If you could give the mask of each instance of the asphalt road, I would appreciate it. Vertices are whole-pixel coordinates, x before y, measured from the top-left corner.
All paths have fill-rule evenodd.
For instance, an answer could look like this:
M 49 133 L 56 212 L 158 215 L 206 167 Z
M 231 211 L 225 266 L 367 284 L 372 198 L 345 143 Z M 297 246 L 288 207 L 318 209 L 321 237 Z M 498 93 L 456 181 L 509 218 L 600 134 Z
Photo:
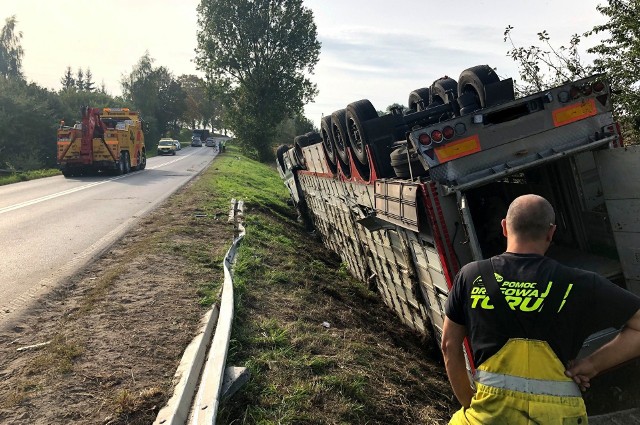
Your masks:
M 99 176 L 68 178 L 58 176 L 4 186 L 0 186 L 0 328 L 9 325 L 31 302 L 75 273 L 128 231 L 142 217 L 204 169 L 215 156 L 214 149 L 205 147 L 184 148 L 174 156 L 168 156 L 149 158 L 145 170 L 118 176 Z

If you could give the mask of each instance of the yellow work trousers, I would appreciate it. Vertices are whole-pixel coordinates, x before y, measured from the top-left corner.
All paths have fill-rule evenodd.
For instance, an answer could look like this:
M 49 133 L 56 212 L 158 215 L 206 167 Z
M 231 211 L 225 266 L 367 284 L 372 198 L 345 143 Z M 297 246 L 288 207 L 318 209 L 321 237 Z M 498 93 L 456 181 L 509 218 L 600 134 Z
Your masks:
M 561 425 L 587 425 L 586 410 L 582 396 L 560 396 L 540 393 L 536 394 L 491 386 L 476 382 L 476 391 L 469 408 L 457 411 L 448 423 L 454 425 L 499 424 L 518 425 L 522 424 Z M 520 378 L 550 382 L 551 388 L 555 382 L 572 381 L 564 375 L 565 368 L 546 342 L 522 339 L 511 339 L 500 350 L 477 369 Z

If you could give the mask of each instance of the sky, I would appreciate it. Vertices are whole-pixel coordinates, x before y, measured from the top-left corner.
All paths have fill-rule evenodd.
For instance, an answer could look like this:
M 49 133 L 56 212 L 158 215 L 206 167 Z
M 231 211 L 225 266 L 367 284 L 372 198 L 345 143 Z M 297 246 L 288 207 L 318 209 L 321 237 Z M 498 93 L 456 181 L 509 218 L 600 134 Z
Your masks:
M 456 79 L 465 68 L 486 63 L 495 68 L 501 77 L 518 79 L 516 63 L 505 54 L 511 47 L 502 40 L 506 25 L 514 26 L 513 39 L 518 46 L 539 45 L 536 33 L 547 29 L 555 46 L 568 44 L 571 34 L 584 32 L 606 20 L 595 8 L 605 0 L 462 0 L 447 2 L 426 0 L 304 0 L 304 5 L 313 11 L 319 40 L 322 44 L 319 62 L 310 78 L 317 86 L 319 93 L 314 102 L 305 106 L 305 115 L 319 127 L 320 118 L 359 99 L 369 99 L 377 110 L 383 110 L 392 103 L 406 104 L 410 91 L 428 86 L 436 79 L 446 75 Z M 23 70 L 27 80 L 54 90 L 60 90 L 60 80 L 69 65 L 73 70 L 90 68 L 97 87 L 103 83 L 110 94 L 119 95 L 122 76 L 128 73 L 147 50 L 157 66 L 165 66 L 175 74 L 199 74 L 193 61 L 197 44 L 197 0 L 151 0 L 95 2 L 76 0 L 0 0 L 0 24 L 4 26 L 4 19 L 16 15 L 24 49 Z M 583 42 L 585 49 L 598 40 Z

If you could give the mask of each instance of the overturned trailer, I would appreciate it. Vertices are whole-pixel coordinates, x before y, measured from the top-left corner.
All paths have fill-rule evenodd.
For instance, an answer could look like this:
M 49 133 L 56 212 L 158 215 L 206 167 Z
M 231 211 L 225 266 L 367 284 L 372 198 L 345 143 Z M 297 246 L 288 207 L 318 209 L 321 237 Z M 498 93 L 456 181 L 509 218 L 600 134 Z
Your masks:
M 362 99 L 322 119 L 321 135 L 312 133 L 296 138 L 292 147 L 282 145 L 277 152 L 279 170 L 301 214 L 308 217 L 328 248 L 340 255 L 352 274 L 378 291 L 386 304 L 412 329 L 441 340 L 446 296 L 461 265 L 502 253 L 506 246 L 499 224 L 513 198 L 532 192 L 549 199 L 557 214 L 557 232 L 547 255 L 567 265 L 596 272 L 640 295 L 640 146 L 625 146 L 613 118 L 610 87 L 605 75 L 595 75 L 515 100 L 512 80 L 500 80 L 490 67 L 482 65 L 465 70 L 457 81 L 446 77 L 435 81 L 433 85 L 410 92 L 408 111 L 379 116 L 369 101 Z M 606 330 L 590 338 L 588 346 L 611 337 L 615 330 Z

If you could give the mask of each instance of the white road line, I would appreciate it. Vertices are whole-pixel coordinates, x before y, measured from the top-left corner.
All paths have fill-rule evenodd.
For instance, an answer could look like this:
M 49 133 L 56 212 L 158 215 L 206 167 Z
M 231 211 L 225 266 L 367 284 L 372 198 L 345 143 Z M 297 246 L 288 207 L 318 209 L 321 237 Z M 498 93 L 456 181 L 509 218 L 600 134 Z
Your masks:
M 1 208 L 0 209 L 0 214 L 2 214 L 26 207 L 63 196 L 67 195 L 93 187 L 128 177 L 135 174 L 127 174 L 124 175 L 113 177 L 97 182 L 91 183 L 71 189 L 48 195 L 42 197 L 16 204 Z M 180 161 L 196 153 L 196 151 L 188 155 L 178 157 L 168 162 L 152 167 L 148 167 L 149 170 L 157 169 Z

